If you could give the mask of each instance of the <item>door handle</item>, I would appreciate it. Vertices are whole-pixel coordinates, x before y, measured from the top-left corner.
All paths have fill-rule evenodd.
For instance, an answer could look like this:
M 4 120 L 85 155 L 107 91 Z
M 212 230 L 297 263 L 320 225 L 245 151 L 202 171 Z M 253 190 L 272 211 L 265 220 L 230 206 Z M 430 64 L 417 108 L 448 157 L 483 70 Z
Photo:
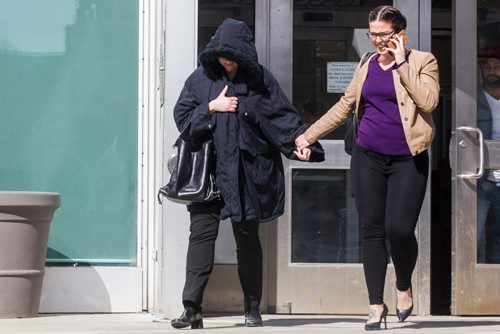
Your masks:
M 479 128 L 464 126 L 456 128 L 458 131 L 469 132 L 474 132 L 478 134 L 479 142 L 479 168 L 477 172 L 473 173 L 467 172 L 457 175 L 458 178 L 467 179 L 477 179 L 481 178 L 484 172 L 484 139 L 482 131 Z M 463 147 L 460 141 L 459 146 L 465 148 L 465 143 Z

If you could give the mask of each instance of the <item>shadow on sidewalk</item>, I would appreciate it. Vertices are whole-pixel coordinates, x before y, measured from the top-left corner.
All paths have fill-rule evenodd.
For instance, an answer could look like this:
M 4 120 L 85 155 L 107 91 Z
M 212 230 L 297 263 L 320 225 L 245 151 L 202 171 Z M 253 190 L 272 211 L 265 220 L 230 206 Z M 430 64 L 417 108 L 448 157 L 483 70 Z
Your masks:
M 497 317 L 492 317 L 491 321 L 486 316 L 478 317 L 476 321 L 473 316 L 462 319 L 460 317 L 443 319 L 429 317 L 433 320 L 423 318 L 415 317 L 406 322 L 402 323 L 398 322 L 397 318 L 393 316 L 388 316 L 388 326 L 393 326 L 393 329 L 428 329 L 463 328 L 486 327 L 495 327 L 495 332 L 500 326 L 500 322 Z M 308 317 L 307 315 L 299 316 L 295 315 L 288 318 L 283 317 L 277 318 L 266 318 L 267 314 L 263 314 L 263 323 L 264 327 L 287 327 L 310 326 L 318 325 L 327 327 L 330 325 L 334 326 L 340 324 L 360 324 L 360 328 L 364 325 L 366 321 L 362 315 L 358 319 L 354 316 L 339 316 L 333 315 L 326 317 L 319 318 L 313 317 Z M 233 322 L 226 320 L 226 325 L 218 328 L 237 327 L 244 327 L 243 315 L 237 315 Z M 204 317 L 207 321 L 212 317 L 220 318 L 236 316 L 236 314 L 209 314 Z M 214 327 L 209 328 L 214 329 Z
M 401 328 L 410 329 L 438 328 L 450 328 L 469 327 L 492 326 L 500 326 L 500 321 L 491 320 L 493 321 L 488 321 L 483 319 L 476 321 L 449 320 L 443 321 L 436 320 L 432 321 L 418 321 L 412 322 L 402 326 Z
M 280 327 L 288 327 L 308 325 L 315 325 L 313 324 L 319 325 L 323 324 L 344 323 L 357 323 L 364 324 L 366 320 L 350 318 L 345 318 L 332 316 L 331 318 L 319 318 L 321 319 L 313 318 L 296 318 L 282 319 L 284 318 L 278 319 L 268 319 L 263 321 L 264 326 L 273 327 L 273 326 Z
M 266 319 L 267 314 L 263 314 L 263 327 L 289 327 L 313 325 L 327 325 L 339 323 L 364 324 L 366 320 L 353 318 L 354 317 L 345 317 L 332 315 L 331 317 L 323 318 L 313 318 L 305 316 L 301 317 L 294 316 L 290 318 L 278 318 Z M 204 315 L 204 320 L 208 320 L 212 317 L 217 318 L 223 318 L 229 316 L 231 317 L 237 314 L 216 314 L 212 313 L 210 314 Z M 229 327 L 245 327 L 243 314 L 240 318 L 236 319 Z M 219 327 L 210 327 L 211 329 L 218 328 L 226 328 L 229 326 L 223 326 Z

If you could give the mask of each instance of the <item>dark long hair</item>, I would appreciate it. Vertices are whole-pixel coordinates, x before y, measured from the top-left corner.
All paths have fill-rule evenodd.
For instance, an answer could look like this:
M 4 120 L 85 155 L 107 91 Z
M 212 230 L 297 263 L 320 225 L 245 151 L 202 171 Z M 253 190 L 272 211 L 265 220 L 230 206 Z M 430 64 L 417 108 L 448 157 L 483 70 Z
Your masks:
M 368 18 L 369 22 L 378 21 L 385 21 L 391 24 L 393 29 L 398 33 L 402 30 L 406 29 L 407 23 L 405 16 L 397 9 L 395 7 L 386 5 L 382 5 L 375 8 L 370 12 Z

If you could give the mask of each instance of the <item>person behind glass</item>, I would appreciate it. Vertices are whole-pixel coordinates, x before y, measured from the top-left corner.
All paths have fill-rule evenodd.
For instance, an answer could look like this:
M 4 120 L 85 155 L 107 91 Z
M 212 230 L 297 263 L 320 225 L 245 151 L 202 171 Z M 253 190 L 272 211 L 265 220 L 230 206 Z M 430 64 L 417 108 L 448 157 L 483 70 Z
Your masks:
M 477 187 L 477 252 L 478 250 L 477 259 L 479 263 L 500 263 L 500 170 L 486 170 L 482 178 L 478 180 Z M 500 46 L 488 47 L 479 50 L 478 54 L 482 83 L 478 88 L 477 95 L 477 124 L 483 133 L 484 139 L 496 140 L 500 140 Z
M 438 104 L 440 87 L 437 61 L 431 53 L 405 48 L 402 33 L 406 28 L 406 18 L 393 6 L 379 6 L 369 13 L 369 37 L 376 51 L 362 66 L 358 66 L 342 98 L 304 133 L 295 140 L 298 150 L 304 149 L 345 122 L 350 114 L 351 106 L 356 105 L 356 115 L 359 122 L 357 139 L 353 149 L 351 160 L 352 181 L 355 201 L 361 225 L 363 264 L 369 299 L 369 314 L 365 330 L 380 329 L 382 320 L 385 324 L 388 311 L 383 298 L 388 256 L 385 239 L 390 242 L 390 251 L 396 274 L 397 300 L 397 317 L 403 322 L 413 310 L 411 283 L 412 273 L 416 264 L 418 247 L 414 232 L 425 193 L 429 166 L 428 151 L 435 132 L 431 113 Z
M 212 136 L 216 151 L 216 183 L 222 195 L 220 199 L 205 203 L 193 203 L 187 206 L 190 213 L 190 235 L 187 255 L 186 276 L 182 297 L 185 310 L 180 317 L 171 321 L 171 325 L 176 328 L 202 328 L 202 303 L 203 293 L 213 267 L 215 242 L 220 220 L 230 219 L 236 243 L 238 273 L 244 296 L 245 326 L 263 326 L 259 308 L 262 294 L 262 251 L 258 233 L 259 224 L 274 220 L 284 213 L 284 174 L 281 153 L 290 159 L 324 161 L 324 152 L 319 144 L 309 150 L 295 151 L 295 138 L 307 128 L 271 73 L 259 63 L 251 31 L 244 22 L 227 18 L 219 27 L 209 43 L 199 57 L 200 65 L 187 79 L 174 109 L 174 118 L 179 131 L 191 122 L 190 136 L 197 138 Z

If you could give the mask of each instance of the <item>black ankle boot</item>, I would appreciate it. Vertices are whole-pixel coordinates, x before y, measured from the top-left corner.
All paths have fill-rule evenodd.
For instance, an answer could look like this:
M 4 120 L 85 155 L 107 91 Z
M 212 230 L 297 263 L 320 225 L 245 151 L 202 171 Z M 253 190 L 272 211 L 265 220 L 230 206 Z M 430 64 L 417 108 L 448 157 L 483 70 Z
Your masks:
M 262 318 L 259 310 L 255 310 L 253 311 L 249 311 L 245 312 L 245 326 L 248 327 L 258 327 L 263 326 Z
M 171 320 L 171 326 L 178 329 L 187 327 L 191 325 L 191 329 L 199 329 L 203 328 L 203 320 L 202 313 L 201 309 L 197 310 L 191 307 L 187 307 L 179 318 Z

